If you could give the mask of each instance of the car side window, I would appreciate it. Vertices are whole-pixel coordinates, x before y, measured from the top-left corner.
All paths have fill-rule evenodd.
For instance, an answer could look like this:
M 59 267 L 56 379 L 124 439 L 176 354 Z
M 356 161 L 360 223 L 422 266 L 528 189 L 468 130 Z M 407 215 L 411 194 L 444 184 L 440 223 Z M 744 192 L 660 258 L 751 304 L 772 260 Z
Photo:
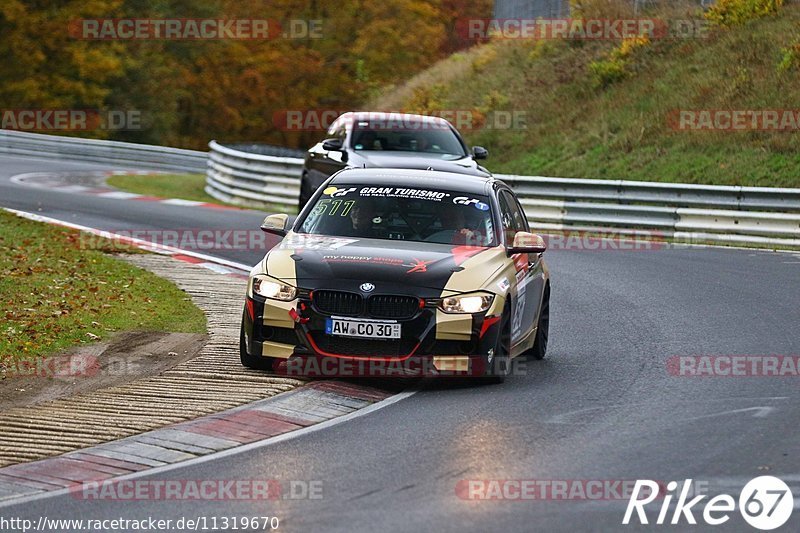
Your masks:
M 345 121 L 342 121 L 342 122 L 339 126 L 335 131 L 333 136 L 339 139 L 341 139 L 343 143 L 344 142 L 346 138 L 347 132 L 347 126 Z
M 327 131 L 327 133 L 328 137 L 332 137 L 336 135 L 336 133 L 340 126 L 340 119 L 336 119 L 330 126 Z
M 506 191 L 501 191 L 500 195 L 501 211 L 506 211 L 509 220 L 507 225 L 505 219 L 503 223 L 506 234 L 506 240 L 508 244 L 513 243 L 514 235 L 520 231 L 529 231 L 529 228 L 526 217 L 518 201 L 511 194 Z
M 522 206 L 517 198 L 513 197 L 513 195 L 509 195 L 513 203 L 511 203 L 515 221 L 515 226 L 518 227 L 518 231 L 522 231 L 529 232 L 530 230 L 528 222 L 527 217 Z
M 337 138 L 343 141 L 345 140 L 347 133 L 347 127 L 348 121 L 338 118 L 331 124 L 326 133 L 326 138 Z
M 500 214 L 502 227 L 506 244 L 509 245 L 513 243 L 514 236 L 517 230 L 515 229 L 514 218 L 511 207 L 508 202 L 507 195 L 501 192 L 498 196 L 498 201 L 500 208 Z

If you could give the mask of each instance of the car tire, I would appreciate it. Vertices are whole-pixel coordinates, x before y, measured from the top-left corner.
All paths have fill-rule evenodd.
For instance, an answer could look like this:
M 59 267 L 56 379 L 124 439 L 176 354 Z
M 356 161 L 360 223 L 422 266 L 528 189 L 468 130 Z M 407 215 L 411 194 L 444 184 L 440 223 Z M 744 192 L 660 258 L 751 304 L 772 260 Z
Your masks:
M 500 333 L 491 358 L 487 355 L 484 361 L 484 371 L 483 380 L 488 383 L 500 383 L 504 382 L 509 373 L 511 362 L 510 354 L 511 340 L 511 331 L 510 306 L 507 303 L 500 320 Z
M 548 344 L 549 332 L 549 314 L 550 290 L 549 285 L 545 289 L 539 315 L 539 321 L 534 346 L 526 353 L 529 357 L 535 360 L 541 360 L 545 358 Z
M 242 365 L 248 368 L 258 370 L 265 370 L 269 371 L 273 370 L 276 365 L 276 358 L 250 355 L 247 351 L 247 345 L 244 332 L 244 322 L 243 320 L 240 330 L 240 339 L 239 343 L 240 359 Z

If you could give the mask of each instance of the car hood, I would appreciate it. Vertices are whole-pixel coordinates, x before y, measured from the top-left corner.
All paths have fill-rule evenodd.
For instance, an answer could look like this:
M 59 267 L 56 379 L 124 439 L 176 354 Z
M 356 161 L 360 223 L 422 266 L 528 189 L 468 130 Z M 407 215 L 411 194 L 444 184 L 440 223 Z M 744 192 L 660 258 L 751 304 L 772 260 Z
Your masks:
M 368 167 L 389 168 L 426 169 L 430 168 L 434 170 L 452 172 L 487 177 L 491 175 L 483 169 L 469 156 L 453 160 L 446 160 L 433 154 L 427 155 L 416 152 L 382 152 L 359 152 L 358 155 Z
M 412 286 L 416 289 L 415 294 L 424 297 L 439 297 L 454 273 L 464 271 L 464 263 L 469 260 L 468 268 L 479 270 L 475 278 L 476 286 L 489 277 L 502 265 L 498 259 L 505 255 L 502 247 L 491 248 L 375 239 L 361 239 L 338 237 L 327 237 L 290 234 L 284 241 L 267 255 L 261 268 L 270 275 L 302 288 L 315 289 L 331 289 L 359 291 L 362 283 L 373 284 L 375 293 L 407 293 Z

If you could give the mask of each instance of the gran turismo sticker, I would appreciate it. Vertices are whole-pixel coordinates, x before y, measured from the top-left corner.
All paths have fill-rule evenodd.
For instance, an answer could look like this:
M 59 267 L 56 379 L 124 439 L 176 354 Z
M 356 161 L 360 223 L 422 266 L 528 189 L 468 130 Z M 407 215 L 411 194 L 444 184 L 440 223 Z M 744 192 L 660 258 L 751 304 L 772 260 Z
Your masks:
M 294 249 L 317 250 L 335 250 L 359 241 L 356 239 L 351 239 L 336 237 L 296 234 L 285 239 L 279 246 L 280 249 Z
M 485 211 L 489 210 L 489 205 L 483 202 L 476 198 L 471 198 L 464 196 L 453 197 L 452 201 L 454 204 L 468 206 L 473 206 L 477 209 L 481 211 Z
M 350 193 L 355 191 L 356 189 L 355 187 L 351 187 L 346 189 L 340 189 L 334 186 L 330 186 L 323 190 L 323 194 L 333 197 L 340 197 L 345 196 Z
M 506 278 L 504 278 L 496 284 L 501 291 L 505 291 L 508 290 L 510 286 L 510 281 Z
M 439 201 L 451 195 L 444 192 L 425 189 L 402 188 L 390 187 L 365 187 L 360 190 L 360 196 L 370 196 L 414 199 L 434 201 Z
M 470 205 L 477 204 L 480 200 L 473 198 L 469 198 L 465 196 L 460 196 L 458 197 L 454 197 L 452 200 L 453 203 L 459 205 Z

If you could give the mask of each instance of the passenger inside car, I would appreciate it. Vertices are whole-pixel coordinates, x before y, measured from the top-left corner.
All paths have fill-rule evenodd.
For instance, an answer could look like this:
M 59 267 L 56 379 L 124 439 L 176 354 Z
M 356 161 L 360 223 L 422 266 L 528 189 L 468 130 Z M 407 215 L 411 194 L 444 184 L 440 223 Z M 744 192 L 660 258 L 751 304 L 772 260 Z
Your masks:
M 462 245 L 484 246 L 486 242 L 485 236 L 474 219 L 468 217 L 467 212 L 468 207 L 461 205 L 444 203 L 441 213 L 441 219 L 442 227 L 453 231 L 452 235 L 451 244 Z
M 371 130 L 363 130 L 358 133 L 353 146 L 357 150 L 383 150 L 383 144 L 379 139 L 375 131 Z

